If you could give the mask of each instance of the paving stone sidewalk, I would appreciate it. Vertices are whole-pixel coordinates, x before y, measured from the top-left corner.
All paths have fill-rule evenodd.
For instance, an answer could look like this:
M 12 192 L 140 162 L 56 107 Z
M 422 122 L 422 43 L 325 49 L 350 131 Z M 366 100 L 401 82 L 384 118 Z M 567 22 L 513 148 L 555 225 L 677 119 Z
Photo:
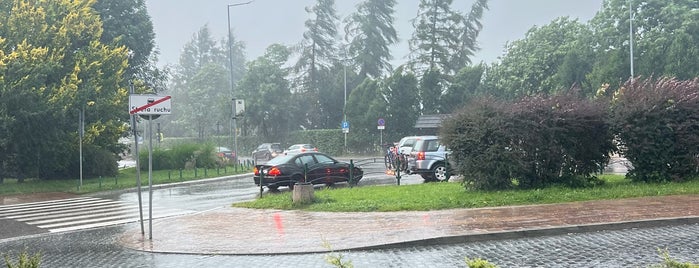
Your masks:
M 122 245 L 137 250 L 168 253 L 253 255 L 266 254 L 284 254 L 328 252 L 327 244 L 334 250 L 386 248 L 416 245 L 445 244 L 494 239 L 501 239 L 650 226 L 673 225 L 699 222 L 699 194 L 566 203 L 558 204 L 408 212 L 339 213 L 225 208 L 184 216 L 153 220 L 153 238 L 149 239 L 148 222 L 144 236 L 139 228 L 128 230 L 119 240 Z

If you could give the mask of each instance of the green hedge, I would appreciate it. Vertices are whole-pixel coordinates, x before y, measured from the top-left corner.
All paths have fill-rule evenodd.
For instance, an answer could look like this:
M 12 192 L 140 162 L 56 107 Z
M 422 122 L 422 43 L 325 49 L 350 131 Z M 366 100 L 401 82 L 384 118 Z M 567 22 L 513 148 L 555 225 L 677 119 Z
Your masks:
M 466 186 L 478 189 L 535 188 L 555 184 L 565 184 L 573 186 L 585 185 L 598 182 L 593 176 L 602 170 L 609 160 L 610 153 L 614 151 L 613 137 L 608 120 L 607 106 L 603 103 L 591 101 L 571 94 L 548 97 L 527 97 L 515 102 L 506 102 L 489 98 L 479 99 L 469 104 L 467 108 L 444 122 L 440 135 L 443 142 L 451 149 L 455 167 L 463 176 Z
M 633 169 L 626 175 L 633 180 L 649 182 L 664 181 L 684 181 L 697 176 L 699 167 L 699 89 L 699 83 L 697 79 L 690 81 L 680 81 L 669 78 L 663 78 L 658 80 L 648 79 L 643 80 L 635 79 L 627 82 L 617 95 L 613 108 L 614 120 L 620 143 L 621 153 L 632 163 Z

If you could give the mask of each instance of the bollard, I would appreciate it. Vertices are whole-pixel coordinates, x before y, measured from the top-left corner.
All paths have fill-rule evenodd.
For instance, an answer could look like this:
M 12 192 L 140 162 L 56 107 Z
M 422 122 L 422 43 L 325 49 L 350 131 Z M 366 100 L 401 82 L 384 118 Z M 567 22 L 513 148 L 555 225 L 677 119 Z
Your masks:
M 354 164 L 352 159 L 350 159 L 349 174 L 349 184 L 351 189 L 353 186 L 354 176 L 353 174 Z
M 197 169 L 195 166 L 194 171 L 194 178 L 197 178 Z
M 205 166 L 204 171 L 204 177 L 208 177 L 207 173 L 207 169 Z
M 99 184 L 99 189 L 103 188 L 102 187 L 102 176 L 99 176 L 99 180 L 98 178 Z
M 115 185 L 118 185 L 118 176 L 116 176 L 114 177 L 115 181 Z
M 395 174 L 396 174 L 397 185 L 400 186 L 401 175 L 400 174 L 401 169 L 402 165 L 401 165 L 402 163 L 400 158 L 399 156 L 396 160 L 397 162 L 397 166 Z
M 181 168 L 179 171 L 179 179 L 182 180 L 183 178 L 183 171 Z
M 303 169 L 304 175 L 304 183 L 308 182 L 307 181 L 308 165 L 306 162 L 304 165 L 304 171 Z
M 446 153 L 445 155 L 445 181 L 448 181 L 450 176 L 450 168 L 448 159 L 448 155 Z

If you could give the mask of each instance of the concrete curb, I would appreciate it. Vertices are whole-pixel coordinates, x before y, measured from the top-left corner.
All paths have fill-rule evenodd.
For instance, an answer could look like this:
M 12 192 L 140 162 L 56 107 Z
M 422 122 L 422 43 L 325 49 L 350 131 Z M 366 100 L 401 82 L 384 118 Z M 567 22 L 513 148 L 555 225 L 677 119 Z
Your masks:
M 665 218 L 635 221 L 605 223 L 565 226 L 526 229 L 514 231 L 508 231 L 440 237 L 374 246 L 352 248 L 346 250 L 364 250 L 391 249 L 418 246 L 425 246 L 444 245 L 475 242 L 499 240 L 515 239 L 539 237 L 592 232 L 621 230 L 626 229 L 647 228 L 684 225 L 691 224 L 699 224 L 699 217 L 680 217 L 678 218 Z

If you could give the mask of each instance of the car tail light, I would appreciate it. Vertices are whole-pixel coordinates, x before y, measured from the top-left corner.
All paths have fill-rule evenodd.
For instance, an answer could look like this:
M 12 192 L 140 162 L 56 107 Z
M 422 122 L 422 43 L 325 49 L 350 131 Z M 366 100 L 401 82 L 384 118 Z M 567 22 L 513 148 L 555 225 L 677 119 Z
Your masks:
M 254 167 L 253 171 L 255 176 L 260 175 L 260 170 L 256 167 Z
M 277 176 L 281 175 L 281 171 L 276 167 L 272 167 L 268 172 L 267 174 L 271 176 Z
M 313 148 L 314 153 L 315 152 L 318 152 L 318 149 L 317 148 Z
M 301 148 L 301 152 L 305 152 L 307 150 L 305 148 Z
M 416 160 L 425 160 L 425 152 L 417 152 L 416 156 Z
M 346 168 L 340 168 L 339 171 L 339 173 L 347 173 L 348 171 L 348 169 Z

